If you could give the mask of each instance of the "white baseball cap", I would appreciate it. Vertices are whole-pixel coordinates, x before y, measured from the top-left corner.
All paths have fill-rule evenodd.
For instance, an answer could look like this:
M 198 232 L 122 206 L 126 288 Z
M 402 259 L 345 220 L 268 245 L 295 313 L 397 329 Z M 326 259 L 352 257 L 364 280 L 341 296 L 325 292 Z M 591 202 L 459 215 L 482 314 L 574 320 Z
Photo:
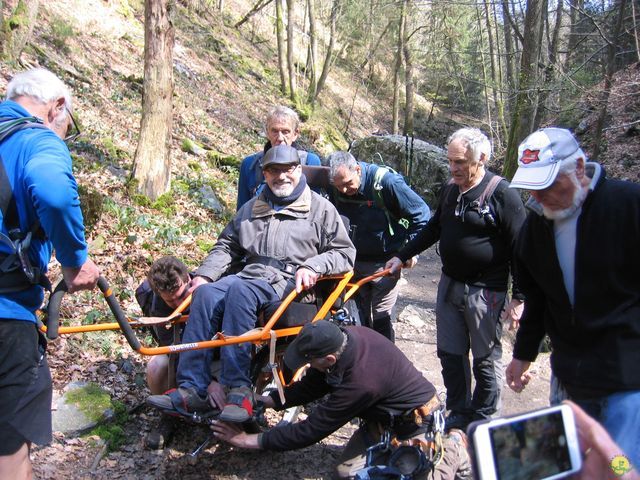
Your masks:
M 551 127 L 539 130 L 529 135 L 520 145 L 518 149 L 518 168 L 510 184 L 510 188 L 518 188 L 530 190 L 541 190 L 550 186 L 554 181 L 560 169 L 562 161 L 571 160 L 578 158 L 582 158 L 586 160 L 586 156 L 576 140 L 569 130 Z

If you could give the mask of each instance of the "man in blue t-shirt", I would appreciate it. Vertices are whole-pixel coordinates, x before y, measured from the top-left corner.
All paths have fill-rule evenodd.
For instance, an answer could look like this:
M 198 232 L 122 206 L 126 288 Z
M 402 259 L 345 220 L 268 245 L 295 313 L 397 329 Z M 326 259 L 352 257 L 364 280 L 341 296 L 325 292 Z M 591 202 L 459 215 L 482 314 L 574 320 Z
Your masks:
M 322 165 L 320 159 L 316 154 L 300 149 L 296 142 L 300 132 L 299 127 L 300 121 L 297 113 L 288 107 L 277 106 L 268 113 L 264 128 L 268 139 L 262 151 L 245 157 L 241 164 L 238 185 L 237 210 L 249 200 L 259 193 L 264 184 L 261 162 L 264 153 L 273 146 L 284 144 L 297 148 L 301 165 L 318 166 Z
M 72 109 L 70 92 L 61 80 L 45 69 L 33 69 L 17 75 L 8 83 L 6 101 L 0 103 L 0 132 L 14 131 L 0 140 L 0 428 L 0 479 L 32 477 L 29 449 L 32 442 L 46 445 L 51 439 L 51 377 L 45 355 L 45 344 L 37 329 L 35 311 L 43 304 L 45 275 L 54 247 L 69 292 L 95 288 L 99 275 L 98 268 L 88 256 L 76 182 L 72 173 L 71 157 L 64 140 L 71 140 L 78 135 L 71 135 L 75 122 L 71 116 Z M 18 126 L 10 130 L 11 124 Z

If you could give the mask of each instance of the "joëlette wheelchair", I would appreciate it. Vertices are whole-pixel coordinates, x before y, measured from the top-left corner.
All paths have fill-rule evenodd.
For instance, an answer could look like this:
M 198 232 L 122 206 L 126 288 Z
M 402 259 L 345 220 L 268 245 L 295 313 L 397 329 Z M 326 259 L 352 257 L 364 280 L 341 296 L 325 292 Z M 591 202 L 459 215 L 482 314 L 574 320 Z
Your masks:
M 295 372 L 290 372 L 283 363 L 283 356 L 286 348 L 299 332 L 304 324 L 322 319 L 326 319 L 345 326 L 360 324 L 354 297 L 360 287 L 376 278 L 390 274 L 387 269 L 355 282 L 351 282 L 353 271 L 340 275 L 320 277 L 314 290 L 315 303 L 302 303 L 295 301 L 309 292 L 296 293 L 294 289 L 284 299 L 269 306 L 260 314 L 256 328 L 238 336 L 228 336 L 219 331 L 212 339 L 193 343 L 179 343 L 179 338 L 173 345 L 152 347 L 143 346 L 135 332 L 139 327 L 162 326 L 169 328 L 188 322 L 188 315 L 184 314 L 191 302 L 191 295 L 167 317 L 128 317 L 123 311 L 113 291 L 105 278 L 101 277 L 97 284 L 116 322 L 71 326 L 60 326 L 60 312 L 63 298 L 67 290 L 66 284 L 62 280 L 56 287 L 50 297 L 46 313 L 46 325 L 40 328 L 52 341 L 59 335 L 115 330 L 120 330 L 133 350 L 142 355 L 178 354 L 183 351 L 220 347 L 248 342 L 254 344 L 251 376 L 256 394 L 263 394 L 276 388 L 284 401 L 281 387 L 299 379 L 304 373 L 306 366 Z M 257 408 L 253 419 L 244 426 L 249 431 L 258 431 L 267 427 L 263 413 L 265 409 Z M 292 422 L 296 420 L 301 408 L 294 408 L 285 411 L 279 422 Z M 194 414 L 188 420 L 198 423 L 210 423 L 213 419 Z M 175 369 L 170 366 L 170 376 L 174 375 Z

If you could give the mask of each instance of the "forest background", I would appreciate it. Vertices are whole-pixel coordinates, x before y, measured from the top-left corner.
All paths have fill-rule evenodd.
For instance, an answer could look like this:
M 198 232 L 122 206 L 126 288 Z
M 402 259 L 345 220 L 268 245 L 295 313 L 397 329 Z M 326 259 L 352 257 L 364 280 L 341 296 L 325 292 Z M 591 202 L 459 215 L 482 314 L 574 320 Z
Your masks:
M 509 177 L 514 173 L 517 144 L 539 126 L 555 125 L 570 128 L 578 135 L 590 157 L 606 165 L 608 175 L 640 182 L 640 0 L 181 0 L 0 0 L 0 93 L 16 71 L 41 65 L 57 73 L 74 90 L 76 115 L 84 135 L 71 147 L 93 258 L 114 287 L 122 306 L 133 315 L 139 313 L 132 295 L 153 260 L 164 254 L 176 254 L 194 268 L 202 260 L 235 210 L 238 164 L 244 156 L 262 149 L 265 141 L 262 123 L 271 106 L 283 103 L 295 109 L 303 119 L 301 143 L 324 156 L 370 134 L 396 133 L 444 147 L 447 136 L 461 125 L 478 126 L 492 138 L 495 153 L 491 168 Z M 140 375 L 144 365 L 138 361 L 117 381 L 130 351 L 119 334 L 109 332 L 58 339 L 54 345 L 53 365 L 74 367 L 54 370 L 56 389 L 71 381 L 96 377 L 101 363 L 120 372 L 109 381 L 114 397 L 130 410 L 141 401 Z M 65 299 L 65 323 L 111 322 L 104 305 L 90 292 Z M 52 261 L 50 278 L 59 278 L 59 265 Z

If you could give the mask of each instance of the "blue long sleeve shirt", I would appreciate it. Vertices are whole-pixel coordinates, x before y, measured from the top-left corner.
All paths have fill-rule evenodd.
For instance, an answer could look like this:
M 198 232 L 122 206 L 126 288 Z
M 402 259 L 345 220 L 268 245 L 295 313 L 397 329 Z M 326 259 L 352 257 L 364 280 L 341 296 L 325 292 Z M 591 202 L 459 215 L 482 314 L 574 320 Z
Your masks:
M 70 153 L 64 142 L 50 129 L 31 128 L 18 131 L 0 144 L 0 155 L 13 191 L 21 230 L 27 232 L 38 218 L 47 238 L 33 238 L 28 253 L 33 265 L 45 273 L 54 248 L 56 257 L 63 267 L 80 267 L 87 259 L 87 249 L 76 181 L 73 175 Z M 0 294 L 0 319 L 26 320 L 35 322 L 35 312 L 42 304 L 44 294 L 43 287 L 35 286 L 19 292 Z M 0 118 L 15 118 L 31 116 L 22 106 L 12 101 L 0 102 Z M 0 243 L 0 251 L 8 253 L 8 247 Z M 0 226 L 5 236 L 7 232 L 4 223 Z

